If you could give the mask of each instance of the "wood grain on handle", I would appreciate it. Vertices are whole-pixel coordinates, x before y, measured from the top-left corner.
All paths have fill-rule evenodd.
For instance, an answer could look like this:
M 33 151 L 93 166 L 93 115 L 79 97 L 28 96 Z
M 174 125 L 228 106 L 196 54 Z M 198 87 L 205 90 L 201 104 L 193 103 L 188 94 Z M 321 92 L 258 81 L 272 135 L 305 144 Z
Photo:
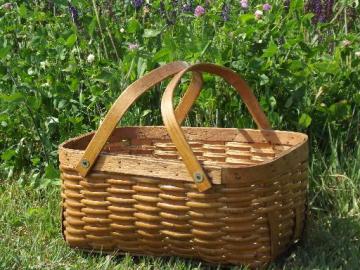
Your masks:
M 173 142 L 176 146 L 178 151 L 190 174 L 193 178 L 198 187 L 199 191 L 205 191 L 211 187 L 211 183 L 192 150 L 187 142 L 185 137 L 176 118 L 173 106 L 173 99 L 174 91 L 184 74 L 189 71 L 198 72 L 208 72 L 222 77 L 237 90 L 252 116 L 254 120 L 260 129 L 272 129 L 256 98 L 250 88 L 240 76 L 230 69 L 212 64 L 196 64 L 176 74 L 170 82 L 164 93 L 161 104 L 161 111 L 164 123 Z M 185 107 L 192 108 L 189 104 Z M 183 98 L 183 102 L 189 102 L 191 101 L 186 101 Z
M 185 62 L 178 61 L 160 67 L 152 71 L 133 83 L 124 90 L 112 106 L 105 117 L 104 120 L 88 145 L 85 152 L 76 168 L 81 176 L 85 177 L 94 164 L 99 154 L 124 114 L 128 109 L 142 94 L 155 85 L 169 77 L 187 68 L 188 64 Z M 185 93 L 183 100 L 185 102 L 180 102 L 178 110 L 176 112 L 175 116 L 177 123 L 181 124 L 188 112 L 193 102 L 197 97 L 201 89 L 203 81 L 201 75 L 195 72 L 188 89 L 189 94 Z

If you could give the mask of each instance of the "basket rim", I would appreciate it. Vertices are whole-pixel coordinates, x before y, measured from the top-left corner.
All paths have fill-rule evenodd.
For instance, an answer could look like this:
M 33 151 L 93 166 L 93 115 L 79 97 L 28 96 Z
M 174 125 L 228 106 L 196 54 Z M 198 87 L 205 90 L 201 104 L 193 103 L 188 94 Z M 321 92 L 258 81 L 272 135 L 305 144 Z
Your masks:
M 298 149 L 307 144 L 308 140 L 308 135 L 304 133 L 296 132 L 292 131 L 274 130 L 268 130 L 233 128 L 202 127 L 183 127 L 184 131 L 198 130 L 199 131 L 203 130 L 218 131 L 251 132 L 256 132 L 268 135 L 273 134 L 274 135 L 280 134 L 284 136 L 289 135 L 296 139 L 299 142 L 292 145 L 291 144 L 289 149 L 283 151 L 276 157 L 274 159 L 263 161 L 257 164 L 244 165 L 240 164 L 231 164 L 227 163 L 216 166 L 216 162 L 208 164 L 210 162 L 199 162 L 206 168 L 215 168 L 213 167 L 228 169 L 237 169 L 252 168 L 261 166 L 273 163 L 282 158 L 288 154 Z M 61 151 L 71 151 L 75 153 L 81 154 L 85 152 L 85 150 L 69 146 L 87 137 L 90 137 L 95 134 L 95 130 L 90 132 L 86 133 L 69 139 L 60 144 L 58 150 Z M 121 132 L 122 130 L 133 131 L 152 129 L 157 129 L 166 130 L 164 126 L 124 126 L 118 127 L 113 131 Z M 142 155 L 135 155 L 116 153 L 117 154 L 107 153 L 100 153 L 99 156 L 116 157 L 121 157 L 129 159 L 134 158 L 138 158 Z M 150 161 L 159 162 L 159 160 L 164 160 L 168 162 L 175 163 L 184 163 L 180 160 L 172 159 L 164 159 L 152 157 L 144 156 L 140 158 Z M 275 145 L 285 145 L 287 144 L 282 144 L 272 144 Z
M 220 130 L 237 131 L 246 131 L 270 133 L 277 133 L 285 135 L 286 134 L 302 137 L 304 141 L 302 142 L 306 142 L 308 139 L 308 135 L 304 133 L 295 131 L 280 130 L 272 129 L 265 130 L 246 128 L 232 128 L 210 127 L 188 127 L 186 126 L 181 128 L 184 130 L 189 130 L 196 129 L 201 130 L 199 129 L 217 130 L 222 131 Z M 84 138 L 84 137 L 92 135 L 96 133 L 96 129 L 95 131 L 91 131 L 68 139 L 63 142 L 59 145 L 59 148 L 67 148 L 65 144 Z M 165 129 L 165 127 L 163 126 L 121 126 L 116 128 L 114 131 L 116 130 L 118 131 L 122 129 L 149 129 L 158 128 Z M 73 149 L 76 150 L 78 149 Z

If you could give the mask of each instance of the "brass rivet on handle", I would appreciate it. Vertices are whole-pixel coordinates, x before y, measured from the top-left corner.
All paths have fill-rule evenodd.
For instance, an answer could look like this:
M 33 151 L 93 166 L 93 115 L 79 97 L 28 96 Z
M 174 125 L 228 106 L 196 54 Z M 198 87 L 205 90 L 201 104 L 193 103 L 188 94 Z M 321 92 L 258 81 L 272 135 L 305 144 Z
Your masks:
M 195 183 L 202 183 L 204 179 L 203 174 L 200 172 L 195 172 L 193 176 Z
M 89 168 L 90 164 L 90 163 L 87 159 L 83 159 L 81 162 L 82 167 L 85 168 Z

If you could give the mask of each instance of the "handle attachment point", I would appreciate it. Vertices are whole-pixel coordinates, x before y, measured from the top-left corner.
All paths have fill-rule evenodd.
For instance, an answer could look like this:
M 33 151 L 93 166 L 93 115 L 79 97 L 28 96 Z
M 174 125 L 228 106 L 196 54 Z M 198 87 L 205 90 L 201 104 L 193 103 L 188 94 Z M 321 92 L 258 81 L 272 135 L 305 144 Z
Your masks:
M 81 162 L 81 166 L 84 168 L 89 168 L 90 166 L 90 162 L 86 159 L 82 159 Z
M 199 184 L 203 182 L 204 180 L 204 176 L 202 172 L 197 171 L 197 173 L 196 171 L 193 175 L 194 181 L 196 184 Z

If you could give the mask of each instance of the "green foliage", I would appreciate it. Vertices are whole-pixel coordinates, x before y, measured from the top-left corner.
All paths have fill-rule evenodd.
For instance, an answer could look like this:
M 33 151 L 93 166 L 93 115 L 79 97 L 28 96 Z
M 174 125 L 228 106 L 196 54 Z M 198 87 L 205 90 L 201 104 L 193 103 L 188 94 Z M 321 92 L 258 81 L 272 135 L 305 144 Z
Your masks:
M 357 143 L 359 127 L 360 56 L 359 16 L 351 17 L 347 13 L 355 2 L 349 1 L 336 3 L 334 10 L 334 19 L 326 23 L 312 24 L 313 15 L 304 12 L 304 1 L 292 1 L 288 11 L 282 1 L 269 1 L 272 6 L 258 21 L 253 14 L 263 3 L 259 1 L 249 1 L 249 10 L 242 9 L 238 1 L 231 1 L 230 20 L 223 21 L 221 14 L 224 1 L 211 1 L 202 17 L 195 17 L 192 12 L 185 12 L 171 0 L 164 1 L 165 9 L 161 10 L 160 0 L 152 1 L 147 7 L 136 10 L 129 1 L 93 1 L 77 0 L 71 2 L 78 12 L 78 17 L 72 18 L 66 1 L 53 1 L 14 1 L 12 9 L 0 8 L 0 148 L 1 154 L 0 177 L 11 178 L 15 176 L 22 181 L 28 181 L 25 176 L 31 175 L 30 179 L 38 184 L 44 180 L 57 184 L 57 175 L 54 171 L 57 166 L 57 146 L 66 139 L 97 128 L 98 124 L 110 106 L 125 87 L 148 71 L 164 63 L 177 60 L 212 62 L 232 68 L 242 75 L 253 89 L 274 128 L 279 129 L 305 131 L 310 135 L 313 148 L 327 158 L 332 155 L 329 146 L 330 136 L 344 139 L 342 151 L 347 151 Z M 205 86 L 196 105 L 186 120 L 186 125 L 234 127 L 255 127 L 238 95 L 220 79 L 205 75 Z M 164 84 L 161 84 L 138 100 L 120 124 L 127 125 L 144 125 L 161 124 L 160 102 Z M 178 90 L 177 100 L 183 92 Z M 195 4 L 206 4 L 196 0 Z

